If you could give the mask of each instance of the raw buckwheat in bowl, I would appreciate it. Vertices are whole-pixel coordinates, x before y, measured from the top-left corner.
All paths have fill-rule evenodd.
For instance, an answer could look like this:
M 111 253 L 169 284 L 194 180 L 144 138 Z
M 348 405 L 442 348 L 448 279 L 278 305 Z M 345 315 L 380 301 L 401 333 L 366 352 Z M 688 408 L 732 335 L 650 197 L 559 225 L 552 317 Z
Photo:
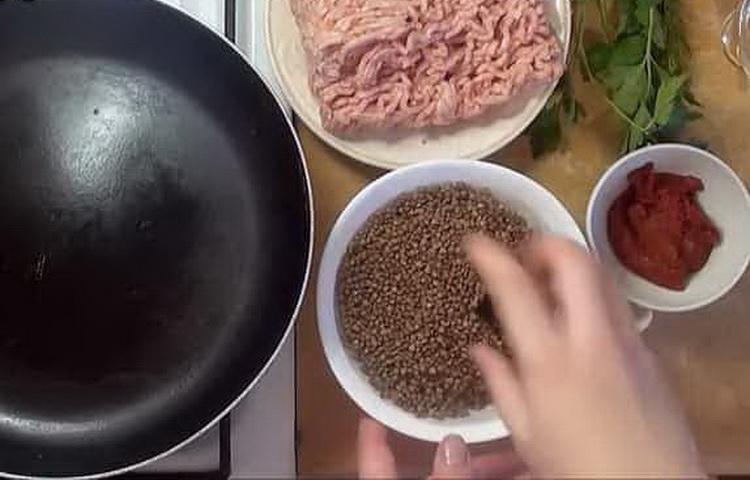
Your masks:
M 532 180 L 505 167 L 482 162 L 460 161 L 427 162 L 390 173 L 360 191 L 341 215 L 330 233 L 320 265 L 317 296 L 318 326 L 328 363 L 342 387 L 367 414 L 397 431 L 418 439 L 437 442 L 449 433 L 461 434 L 467 442 L 482 442 L 507 436 L 507 429 L 490 406 L 488 395 L 467 351 L 470 344 L 485 343 L 502 349 L 502 336 L 478 278 L 466 260 L 460 243 L 468 233 L 482 232 L 513 248 L 522 243 L 533 232 L 562 235 L 585 245 L 584 237 L 570 214 L 552 194 Z

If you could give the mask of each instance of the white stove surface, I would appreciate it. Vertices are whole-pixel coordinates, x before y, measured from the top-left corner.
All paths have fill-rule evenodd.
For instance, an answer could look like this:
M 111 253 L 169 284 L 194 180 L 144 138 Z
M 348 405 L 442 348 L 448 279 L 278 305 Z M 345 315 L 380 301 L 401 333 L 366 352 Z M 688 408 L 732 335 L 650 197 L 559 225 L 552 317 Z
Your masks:
M 294 335 L 291 335 L 270 368 L 244 400 L 231 412 L 232 464 L 232 479 L 273 478 L 290 478 L 296 475 L 295 431 L 296 427 L 294 352 Z M 266 49 L 264 22 L 266 4 L 269 0 L 236 0 L 236 40 L 239 47 L 277 92 Z M 179 451 L 141 470 L 148 473 L 172 473 L 214 471 L 219 468 L 219 429 L 217 425 L 203 436 Z M 187 11 L 221 34 L 224 34 L 225 0 L 161 0 Z

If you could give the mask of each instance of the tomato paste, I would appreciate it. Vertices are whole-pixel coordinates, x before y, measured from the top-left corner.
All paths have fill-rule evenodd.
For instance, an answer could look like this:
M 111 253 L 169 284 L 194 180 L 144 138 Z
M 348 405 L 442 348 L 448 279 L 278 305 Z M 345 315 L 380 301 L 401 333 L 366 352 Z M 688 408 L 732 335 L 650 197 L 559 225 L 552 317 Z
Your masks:
M 673 290 L 684 290 L 687 286 L 690 276 L 703 268 L 720 240 L 720 234 L 713 222 L 702 209 L 697 200 L 697 193 L 703 190 L 704 184 L 699 178 L 668 173 L 655 172 L 653 164 L 648 164 L 628 174 L 628 187 L 614 202 L 608 214 L 608 231 L 611 244 L 616 255 L 627 268 L 651 282 Z

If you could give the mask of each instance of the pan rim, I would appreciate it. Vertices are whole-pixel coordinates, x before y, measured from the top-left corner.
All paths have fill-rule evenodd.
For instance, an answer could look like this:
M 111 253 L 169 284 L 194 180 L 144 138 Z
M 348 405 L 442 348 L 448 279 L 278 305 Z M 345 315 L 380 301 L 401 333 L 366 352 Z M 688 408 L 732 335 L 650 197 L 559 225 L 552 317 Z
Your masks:
M 20 474 L 0 471 L 0 477 L 21 480 L 96 480 L 124 474 L 147 466 L 171 455 L 199 438 L 216 425 L 240 403 L 244 400 L 266 374 L 279 355 L 294 330 L 309 287 L 315 243 L 315 205 L 311 179 L 305 153 L 291 116 L 284 107 L 279 94 L 272 86 L 266 75 L 255 67 L 245 53 L 234 43 L 225 36 L 206 25 L 193 13 L 182 9 L 164 0 L 147 0 L 158 4 L 188 19 L 205 31 L 211 32 L 212 36 L 217 37 L 235 53 L 256 74 L 273 98 L 291 132 L 301 163 L 307 194 L 307 200 L 309 216 L 307 256 L 304 275 L 293 311 L 289 319 L 288 326 L 273 352 L 255 377 L 239 395 L 234 399 L 218 414 L 197 431 L 161 453 L 131 465 L 96 473 L 71 476 L 44 476 Z

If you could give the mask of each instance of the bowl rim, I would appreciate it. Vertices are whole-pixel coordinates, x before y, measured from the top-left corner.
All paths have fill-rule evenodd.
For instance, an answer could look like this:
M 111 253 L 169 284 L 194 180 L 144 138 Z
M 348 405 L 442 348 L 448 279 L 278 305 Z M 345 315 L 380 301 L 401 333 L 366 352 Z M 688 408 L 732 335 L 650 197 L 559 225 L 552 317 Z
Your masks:
M 614 174 L 625 167 L 625 165 L 653 152 L 663 150 L 688 152 L 700 155 L 718 166 L 721 171 L 739 188 L 744 197 L 746 210 L 750 211 L 750 194 L 746 185 L 735 171 L 715 154 L 707 150 L 683 143 L 665 143 L 643 147 L 622 157 L 608 168 L 598 181 L 589 199 L 586 212 L 585 233 L 592 251 L 600 259 L 598 246 L 594 239 L 593 233 L 594 209 L 599 200 L 604 189 Z M 742 266 L 727 284 L 713 295 L 703 300 L 691 302 L 680 306 L 664 306 L 635 297 L 627 289 L 621 288 L 628 300 L 639 306 L 659 312 L 670 313 L 683 313 L 698 310 L 714 303 L 722 298 L 732 290 L 742 278 L 750 265 L 750 249 L 749 247 Z
M 565 212 L 570 222 L 571 232 L 575 231 L 575 238 L 571 238 L 587 248 L 586 239 L 580 227 L 563 203 L 548 189 L 533 179 L 505 166 L 483 161 L 463 160 L 432 160 L 414 164 L 389 172 L 362 188 L 348 203 L 331 228 L 325 243 L 319 266 L 316 299 L 317 326 L 327 363 L 339 385 L 353 402 L 366 414 L 392 429 L 410 437 L 430 442 L 440 442 L 443 428 L 438 426 L 428 431 L 419 429 L 408 428 L 378 411 L 372 410 L 352 388 L 347 378 L 349 367 L 334 360 L 340 350 L 353 361 L 347 351 L 338 328 L 332 332 L 330 327 L 338 324 L 338 318 L 327 318 L 324 310 L 335 309 L 335 303 L 331 308 L 330 293 L 333 288 L 335 293 L 336 275 L 340 266 L 341 248 L 335 249 L 333 244 L 340 235 L 341 230 L 352 221 L 352 216 L 365 204 L 372 201 L 372 192 L 387 184 L 397 183 L 402 178 L 412 176 L 415 171 L 439 168 L 446 169 L 476 169 L 488 171 L 494 171 L 521 181 L 536 189 Z M 502 418 L 498 417 L 492 421 L 492 428 L 489 427 L 489 420 L 476 423 L 470 432 L 457 427 L 456 432 L 462 434 L 466 443 L 479 443 L 501 439 L 511 435 Z M 384 205 L 409 189 L 397 191 L 378 204 L 379 209 Z M 443 183 L 450 180 L 436 180 L 423 186 Z M 332 282 L 334 286 L 325 287 L 323 282 Z M 355 227 L 357 231 L 366 220 L 366 218 Z

